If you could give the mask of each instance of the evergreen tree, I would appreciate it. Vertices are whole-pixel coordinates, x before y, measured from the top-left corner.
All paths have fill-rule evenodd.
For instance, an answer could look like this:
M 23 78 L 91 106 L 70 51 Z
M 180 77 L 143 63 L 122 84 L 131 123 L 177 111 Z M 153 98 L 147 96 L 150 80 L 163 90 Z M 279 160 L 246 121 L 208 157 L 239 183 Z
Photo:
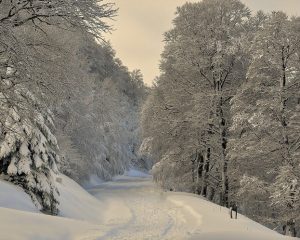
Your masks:
M 10 100 L 1 101 L 0 108 L 7 113 L 0 126 L 1 131 L 0 148 L 0 172 L 4 179 L 22 187 L 31 197 L 38 209 L 46 213 L 56 215 L 58 212 L 58 191 L 55 185 L 55 175 L 58 171 L 56 165 L 59 161 L 57 141 L 51 130 L 54 126 L 52 121 L 53 117 L 49 111 L 42 109 L 38 102 L 28 90 L 24 88 L 17 88 L 18 104 L 11 105 Z M 30 118 L 24 108 L 32 105 L 32 114 Z M 22 104 L 25 102 L 30 104 Z

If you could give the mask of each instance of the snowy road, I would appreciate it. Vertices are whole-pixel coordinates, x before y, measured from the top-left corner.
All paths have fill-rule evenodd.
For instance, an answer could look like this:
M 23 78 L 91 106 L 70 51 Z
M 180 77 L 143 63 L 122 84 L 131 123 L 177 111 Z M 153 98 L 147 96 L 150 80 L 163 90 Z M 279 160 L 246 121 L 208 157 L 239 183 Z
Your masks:
M 151 178 L 146 178 L 122 176 L 111 182 L 104 183 L 88 191 L 105 205 L 103 213 L 103 220 L 101 224 L 110 230 L 99 238 L 95 238 L 95 240 L 197 240 L 201 239 L 208 240 L 272 240 L 283 239 L 283 237 L 253 221 L 245 217 L 240 215 L 238 220 L 230 219 L 228 209 L 224 208 L 200 198 L 196 195 L 184 193 L 164 192 L 154 185 Z
M 227 209 L 207 201 L 194 194 L 170 192 L 164 192 L 154 185 L 150 177 L 120 176 L 111 182 L 100 183 L 95 187 L 88 189 L 89 193 L 71 179 L 62 175 L 62 182 L 58 184 L 60 195 L 60 216 L 50 216 L 39 213 L 28 196 L 20 189 L 9 183 L 0 181 L 0 240 L 135 240 L 268 240 L 283 240 L 291 239 L 282 236 L 271 230 L 239 214 L 238 220 L 230 219 Z
M 187 220 L 185 215 L 186 213 L 181 208 L 169 202 L 166 194 L 153 185 L 150 178 L 137 178 L 123 177 L 113 182 L 109 182 L 91 190 L 89 192 L 101 201 L 105 202 L 108 207 L 106 210 L 108 218 L 111 214 L 117 204 L 119 210 L 119 214 L 123 216 L 123 222 L 121 218 L 111 218 L 105 223 L 113 228 L 106 235 L 99 239 L 122 240 L 128 239 L 132 240 L 175 239 L 189 239 L 195 229 L 193 225 L 190 226 L 186 225 Z M 114 204 L 108 204 L 113 200 Z M 189 219 L 192 217 L 188 215 Z

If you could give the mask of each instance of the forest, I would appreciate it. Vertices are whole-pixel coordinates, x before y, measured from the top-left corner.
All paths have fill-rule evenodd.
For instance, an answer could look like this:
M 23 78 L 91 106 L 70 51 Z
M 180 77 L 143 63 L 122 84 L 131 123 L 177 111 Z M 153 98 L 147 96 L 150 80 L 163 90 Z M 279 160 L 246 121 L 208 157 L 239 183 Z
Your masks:
M 173 28 L 165 33 L 165 47 L 161 56 L 160 75 L 157 79 L 143 107 L 141 121 L 144 142 L 145 154 L 154 159 L 153 175 L 156 182 L 165 189 L 195 193 L 223 206 L 229 207 L 231 202 L 236 202 L 243 213 L 247 216 L 270 227 L 275 228 L 286 223 L 293 225 L 295 221 L 299 223 L 300 197 L 300 17 L 290 17 L 283 12 L 275 12 L 268 14 L 261 11 L 254 14 L 240 1 L 204 0 L 198 3 L 188 3 L 178 8 L 173 24 Z
M 139 142 L 138 109 L 146 91 L 144 87 L 141 73 L 137 70 L 130 72 L 115 55 L 114 51 L 108 43 L 100 42 L 102 33 L 112 28 L 103 21 L 116 15 L 115 5 L 96 1 L 78 1 L 70 3 L 64 0 L 46 1 L 41 0 L 9 1 L 0 1 L 0 68 L 1 72 L 0 129 L 0 173 L 4 179 L 21 186 L 30 196 L 43 212 L 54 214 L 58 212 L 57 192 L 52 175 L 59 171 L 80 182 L 93 174 L 108 180 L 114 175 L 122 173 L 130 164 L 138 162 L 137 149 Z
M 65 175 L 82 185 L 94 177 L 108 182 L 131 169 L 136 169 L 145 173 L 150 172 L 156 185 L 165 191 L 193 193 L 221 206 L 229 208 L 236 204 L 240 213 L 259 223 L 285 235 L 296 237 L 300 232 L 300 18 L 279 11 L 268 13 L 261 11 L 253 12 L 239 0 L 204 0 L 192 3 L 188 2 L 177 8 L 173 21 L 173 28 L 164 33 L 164 47 L 160 61 L 160 74 L 154 81 L 151 87 L 145 86 L 141 70 L 128 70 L 103 34 L 114 30 L 109 21 L 118 15 L 118 5 L 101 0 L 0 0 L 0 179 L 21 187 L 40 212 L 52 215 L 60 215 L 60 192 L 57 186 L 59 173 Z

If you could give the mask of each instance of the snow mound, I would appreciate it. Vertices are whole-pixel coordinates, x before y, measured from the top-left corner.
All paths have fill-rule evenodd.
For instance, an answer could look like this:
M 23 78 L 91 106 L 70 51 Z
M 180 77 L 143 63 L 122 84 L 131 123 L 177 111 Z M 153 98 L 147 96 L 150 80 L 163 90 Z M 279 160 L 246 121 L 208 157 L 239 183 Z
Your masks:
M 59 182 L 55 182 L 60 193 L 59 200 L 60 204 L 59 205 L 59 216 L 63 217 L 92 222 L 98 222 L 102 221 L 102 217 L 105 207 L 103 203 L 84 190 L 83 188 L 74 181 L 66 176 L 60 175 L 55 178 L 60 179 Z M 8 182 L 0 180 L 0 207 L 7 208 L 29 212 L 39 213 L 38 209 L 35 206 L 32 202 L 31 198 L 20 188 Z
M 3 180 L 0 180 L 0 207 L 7 208 L 9 208 L 31 212 L 38 212 L 37 208 L 36 208 L 31 199 L 30 196 L 25 193 L 22 188 L 18 187 L 17 186 Z
M 283 236 L 255 222 L 244 216 L 239 214 L 237 220 L 230 218 L 228 209 L 210 202 L 194 194 L 182 193 L 178 193 L 169 193 L 167 198 L 169 202 L 177 206 L 181 211 L 186 212 L 185 216 L 191 216 L 185 219 L 189 226 L 193 226 L 194 230 L 192 240 L 204 239 L 207 240 L 277 240 L 290 239 Z
M 39 240 L 43 239 L 52 240 L 71 240 L 94 239 L 98 238 L 104 235 L 109 229 L 100 225 L 105 207 L 102 203 L 87 192 L 75 182 L 69 178 L 63 175 L 58 175 L 56 184 L 60 193 L 59 199 L 60 203 L 59 207 L 60 212 L 58 217 L 50 216 L 40 213 L 32 202 L 29 196 L 20 188 L 10 183 L 0 180 L 0 240 Z
M 61 183 L 57 183 L 57 186 L 60 193 L 59 201 L 60 203 L 59 207 L 60 211 L 59 215 L 64 217 L 92 222 L 101 222 L 104 210 L 106 207 L 101 201 L 97 199 L 87 192 L 79 185 L 74 181 L 66 176 L 60 174 L 59 178 L 61 178 Z
M 0 208 L 0 213 L 1 217 L 0 222 L 0 240 L 71 240 L 96 239 L 104 235 L 108 230 L 98 225 L 92 224 L 86 222 L 69 219 L 60 217 L 55 217 L 37 213 L 33 213 L 11 209 L 5 208 Z

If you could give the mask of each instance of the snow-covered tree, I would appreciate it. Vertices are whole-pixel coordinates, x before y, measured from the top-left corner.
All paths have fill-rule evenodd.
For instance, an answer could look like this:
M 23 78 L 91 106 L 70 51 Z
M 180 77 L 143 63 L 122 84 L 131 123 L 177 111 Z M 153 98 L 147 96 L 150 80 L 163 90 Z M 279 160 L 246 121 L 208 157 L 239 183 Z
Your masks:
M 53 174 L 57 172 L 56 163 L 59 159 L 59 153 L 55 137 L 52 132 L 53 128 L 53 121 L 57 121 L 57 117 L 52 115 L 50 109 L 56 113 L 56 107 L 82 91 L 91 92 L 93 82 L 92 77 L 82 80 L 86 71 L 81 67 L 83 60 L 69 52 L 77 52 L 75 41 L 83 42 L 87 39 L 92 42 L 94 37 L 101 38 L 101 32 L 111 30 L 109 25 L 102 20 L 115 16 L 116 10 L 113 4 L 101 1 L 67 1 L 63 0 L 45 1 L 36 0 L 30 1 L 5 1 L 0 1 L 0 104 L 1 108 L 0 115 L 0 145 L 1 153 L 0 158 L 1 172 L 4 178 L 21 186 L 27 192 L 42 211 L 56 215 L 58 211 L 57 191 L 55 185 Z M 64 162 L 58 166 L 64 169 L 74 166 L 67 161 L 72 155 L 64 156 Z M 73 41 L 66 42 L 71 37 Z M 69 142 L 65 141 L 68 147 Z M 71 49 L 71 45 L 76 47 Z
M 32 94 L 24 87 L 15 89 L 19 104 L 11 105 L 9 98 L 0 102 L 0 107 L 1 111 L 6 112 L 6 117 L 1 120 L 0 128 L 1 132 L 0 145 L 0 173 L 3 178 L 20 186 L 30 195 L 33 201 L 41 211 L 51 214 L 58 214 L 58 192 L 54 181 L 55 175 L 58 171 L 56 165 L 59 161 L 57 141 L 52 131 L 54 127 L 52 113 L 42 108 Z M 31 110 L 32 115 L 28 118 L 28 114 L 24 108 L 29 106 L 22 103 L 28 101 L 34 106 Z
M 72 69 L 68 75 L 71 82 L 62 87 L 68 95 L 55 105 L 56 120 L 58 124 L 58 130 L 61 142 L 67 145 L 67 151 L 61 148 L 64 156 L 63 160 L 69 159 L 71 167 L 66 163 L 64 166 L 73 168 L 72 175 L 79 182 L 88 178 L 91 174 L 95 174 L 104 179 L 109 179 L 116 174 L 122 173 L 132 164 L 139 165 L 138 149 L 141 141 L 139 131 L 139 108 L 144 97 L 145 91 L 142 82 L 142 75 L 135 73 L 131 74 L 119 59 L 115 58 L 115 52 L 109 44 L 99 44 L 90 38 L 67 35 L 66 39 L 68 44 L 63 45 L 67 53 L 64 58 L 67 58 L 68 68 Z M 73 159 L 68 156 L 68 150 L 72 156 L 75 150 L 80 155 Z M 82 159 L 79 161 L 74 159 Z
M 6 25 L 8 27 L 17 27 L 31 22 L 36 28 L 41 29 L 41 24 L 54 25 L 58 25 L 66 23 L 84 28 L 89 32 L 99 35 L 103 31 L 108 31 L 112 28 L 103 20 L 115 16 L 117 10 L 114 7 L 114 3 L 104 3 L 103 0 L 92 0 L 88 1 L 82 0 L 77 1 L 55 0 L 46 1 L 40 0 L 26 0 L 22 1 L 14 0 L 4 0 L 0 2 L 0 26 Z
M 283 12 L 274 12 L 265 22 L 262 29 L 257 32 L 251 48 L 251 63 L 248 70 L 247 79 L 232 101 L 233 124 L 231 128 L 235 135 L 230 144 L 230 154 L 232 161 L 239 169 L 233 177 L 238 179 L 240 174 L 247 174 L 265 182 L 264 186 L 270 195 L 266 203 L 271 208 L 276 209 L 276 218 L 289 222 L 298 218 L 299 204 L 300 197 L 299 192 L 300 169 L 299 148 L 300 141 L 299 120 L 299 78 L 300 74 L 299 53 L 300 36 L 299 27 L 299 19 L 289 19 Z M 246 187 L 241 180 L 240 188 Z M 249 203 L 250 207 L 256 203 Z
M 155 111 L 157 112 L 150 121 L 157 128 L 155 132 L 166 130 L 153 138 L 159 139 L 161 153 L 156 160 L 165 159 L 171 159 L 163 155 L 173 150 L 178 153 L 176 160 L 180 163 L 184 162 L 186 169 L 183 174 L 190 173 L 190 178 L 194 183 L 194 191 L 205 196 L 212 195 L 210 197 L 224 205 L 228 205 L 228 168 L 227 145 L 229 135 L 228 128 L 230 124 L 229 107 L 229 100 L 236 90 L 245 74 L 247 63 L 243 49 L 243 41 L 246 37 L 246 30 L 249 26 L 250 11 L 239 0 L 205 0 L 198 3 L 188 3 L 178 8 L 176 17 L 173 22 L 175 27 L 165 34 L 166 45 L 162 55 L 161 68 L 162 74 L 158 81 L 154 96 L 159 98 L 155 103 L 154 109 L 149 109 L 149 113 Z M 144 137 L 151 137 L 151 134 L 147 135 Z M 180 172 L 176 176 L 180 177 Z M 208 194 L 208 184 L 210 189 Z M 153 107 L 149 104 L 149 108 Z

